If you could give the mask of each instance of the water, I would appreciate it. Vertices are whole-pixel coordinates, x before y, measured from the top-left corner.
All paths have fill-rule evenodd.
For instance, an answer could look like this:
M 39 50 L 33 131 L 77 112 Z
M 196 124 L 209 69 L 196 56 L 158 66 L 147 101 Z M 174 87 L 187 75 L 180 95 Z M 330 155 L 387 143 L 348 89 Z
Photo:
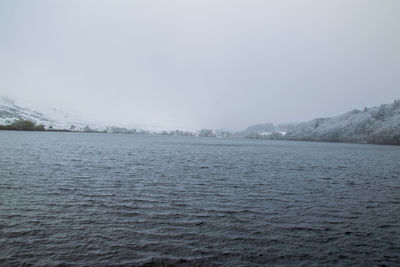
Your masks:
M 367 145 L 208 138 L 35 132 L 11 132 L 1 131 L 0 137 L 0 265 L 36 264 L 41 265 L 71 264 L 92 266 L 118 264 L 151 266 L 164 264 L 209 266 L 306 265 L 400 265 L 400 147 Z

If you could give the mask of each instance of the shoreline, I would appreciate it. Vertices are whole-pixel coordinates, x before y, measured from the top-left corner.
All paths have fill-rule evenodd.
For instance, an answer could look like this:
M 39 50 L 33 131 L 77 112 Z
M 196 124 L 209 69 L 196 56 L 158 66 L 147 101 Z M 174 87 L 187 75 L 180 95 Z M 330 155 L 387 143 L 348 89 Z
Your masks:
M 367 145 L 372 145 L 395 146 L 400 146 L 400 144 L 390 143 L 382 143 L 360 142 L 333 141 L 325 140 L 321 140 L 299 139 L 288 139 L 290 138 L 284 139 L 285 138 L 277 139 L 255 138 L 249 138 L 242 136 L 218 137 L 212 137 L 217 139 L 221 138 L 225 139 L 226 138 L 237 138 L 249 140 L 266 141 L 290 141 L 322 143 L 344 144 Z M 48 132 L 77 133 L 81 133 L 88 134 L 92 133 L 97 134 L 108 134 L 131 135 L 137 135 L 158 136 L 181 137 L 205 137 L 203 136 L 189 136 L 181 135 L 183 136 L 177 135 L 164 135 L 160 133 L 116 133 L 101 131 L 75 131 L 64 129 L 42 130 L 29 130 L 7 129 L 0 129 L 0 132 L 3 131 L 30 132 Z M 204 138 L 210 138 L 209 136 Z

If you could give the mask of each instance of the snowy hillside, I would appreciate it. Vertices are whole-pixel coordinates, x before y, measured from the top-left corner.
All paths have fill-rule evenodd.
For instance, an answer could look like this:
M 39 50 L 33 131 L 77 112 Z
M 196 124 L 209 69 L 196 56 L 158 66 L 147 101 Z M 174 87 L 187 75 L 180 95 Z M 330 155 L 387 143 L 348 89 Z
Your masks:
M 287 132 L 286 139 L 322 141 L 345 142 L 367 143 L 388 144 L 400 144 L 400 101 L 396 99 L 395 103 L 382 105 L 378 107 L 366 108 L 362 111 L 358 110 L 354 110 L 339 116 L 328 118 L 321 118 L 299 124 Z
M 78 116 L 73 116 L 69 114 L 54 108 L 43 107 L 39 108 L 40 111 L 36 108 L 18 105 L 12 100 L 5 97 L 0 97 L 0 125 L 8 125 L 19 119 L 24 119 L 29 120 L 38 124 L 43 124 L 47 130 L 50 126 L 55 129 L 71 129 L 71 127 L 76 130 L 82 130 L 88 125 L 91 129 L 100 130 L 106 129 L 104 126 L 98 125 L 91 123 L 86 122 L 78 118 Z

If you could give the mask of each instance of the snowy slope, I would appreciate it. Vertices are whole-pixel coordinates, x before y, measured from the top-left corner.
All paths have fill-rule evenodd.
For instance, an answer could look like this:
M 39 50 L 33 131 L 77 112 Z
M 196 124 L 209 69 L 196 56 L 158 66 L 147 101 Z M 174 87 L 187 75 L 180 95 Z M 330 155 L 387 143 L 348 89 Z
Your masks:
M 78 115 L 71 115 L 55 108 L 47 107 L 37 107 L 17 105 L 14 101 L 8 98 L 4 97 L 0 97 L 0 124 L 7 125 L 19 119 L 24 119 L 32 121 L 38 124 L 43 124 L 47 128 L 52 127 L 55 129 L 71 129 L 71 126 L 74 125 L 76 130 L 83 130 L 84 127 L 88 126 L 92 129 L 97 130 L 102 130 L 106 128 L 105 126 L 99 125 L 85 121 L 80 119 Z
M 354 110 L 338 116 L 330 118 L 321 118 L 299 124 L 289 131 L 285 137 L 289 139 L 323 141 L 346 142 L 371 143 L 388 144 L 400 144 L 400 101 L 396 100 L 393 104 L 387 104 L 377 107 L 367 108 L 362 111 L 358 110 Z

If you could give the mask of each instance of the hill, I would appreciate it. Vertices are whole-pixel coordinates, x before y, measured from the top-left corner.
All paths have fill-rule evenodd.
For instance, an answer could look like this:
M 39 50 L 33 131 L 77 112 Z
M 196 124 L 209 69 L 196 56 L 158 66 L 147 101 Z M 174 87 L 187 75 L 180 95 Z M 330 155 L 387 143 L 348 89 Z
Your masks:
M 43 125 L 47 129 L 66 129 L 83 130 L 87 127 L 98 130 L 102 130 L 106 127 L 104 127 L 83 121 L 67 113 L 54 108 L 43 108 L 44 112 L 31 108 L 24 106 L 18 105 L 12 100 L 6 97 L 0 97 L 0 125 L 10 125 L 15 122 L 19 120 L 27 120 L 39 125 L 39 124 Z
M 289 130 L 285 136 L 285 139 L 296 140 L 326 141 L 335 142 L 367 143 L 380 144 L 393 144 L 400 145 L 400 101 L 396 100 L 391 104 L 384 104 L 377 107 L 366 108 L 362 111 L 356 109 L 338 116 L 329 118 L 318 118 L 308 122 L 299 123 L 294 127 Z

